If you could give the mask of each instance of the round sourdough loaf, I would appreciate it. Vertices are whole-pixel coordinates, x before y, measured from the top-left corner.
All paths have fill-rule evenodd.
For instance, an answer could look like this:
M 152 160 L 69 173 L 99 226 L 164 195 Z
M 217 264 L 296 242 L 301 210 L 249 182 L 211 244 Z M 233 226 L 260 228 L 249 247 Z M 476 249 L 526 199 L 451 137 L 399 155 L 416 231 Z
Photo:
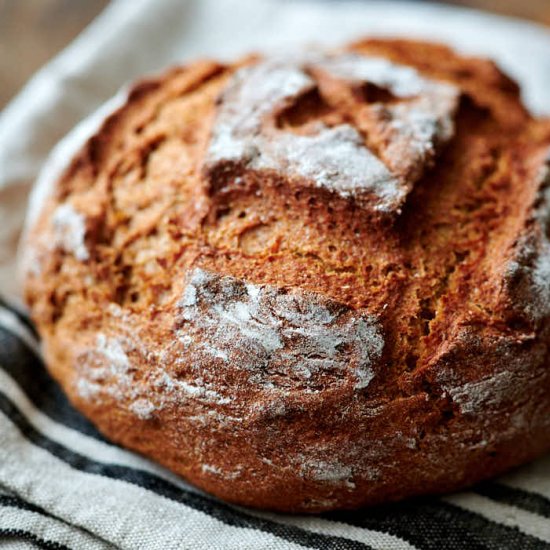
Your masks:
M 283 511 L 308 512 L 355 507 L 422 494 L 455 490 L 523 463 L 550 448 L 550 191 L 550 122 L 533 119 L 520 103 L 518 87 L 489 61 L 460 57 L 442 46 L 398 40 L 366 40 L 337 51 L 311 51 L 271 58 L 253 56 L 230 66 L 204 60 L 137 84 L 75 156 L 59 178 L 42 183 L 40 204 L 28 233 L 24 262 L 26 299 L 43 340 L 46 364 L 74 403 L 109 439 L 149 456 L 201 488 L 231 502 Z

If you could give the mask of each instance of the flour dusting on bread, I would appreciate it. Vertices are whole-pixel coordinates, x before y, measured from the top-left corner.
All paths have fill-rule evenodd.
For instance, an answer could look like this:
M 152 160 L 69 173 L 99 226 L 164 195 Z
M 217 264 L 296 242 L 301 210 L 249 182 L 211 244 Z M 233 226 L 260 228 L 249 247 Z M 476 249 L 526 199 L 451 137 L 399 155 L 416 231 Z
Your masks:
M 515 257 L 506 264 L 505 277 L 517 295 L 517 301 L 522 309 L 532 320 L 539 321 L 544 318 L 550 316 L 550 166 L 550 150 L 548 150 L 547 156 L 539 171 L 536 179 L 537 187 L 537 204 L 531 217 L 532 227 L 518 239 Z
M 284 373 L 298 380 L 309 390 L 317 388 L 326 374 L 346 380 L 349 368 L 353 369 L 354 385 L 356 389 L 365 389 L 374 376 L 373 367 L 383 353 L 384 341 L 376 319 L 365 313 L 358 313 L 317 293 L 275 287 L 271 285 L 256 285 L 228 276 L 222 276 L 196 268 L 191 273 L 179 306 L 179 334 L 190 355 L 211 362 L 216 358 L 238 369 L 245 369 L 259 384 L 272 386 L 275 378 L 270 373 Z M 204 341 L 212 348 L 205 353 Z
M 69 203 L 63 203 L 57 207 L 53 215 L 52 220 L 55 243 L 66 252 L 73 254 L 76 259 L 80 261 L 86 261 L 90 256 L 85 244 L 86 228 L 85 220 L 84 216 L 80 213 Z
M 304 460 L 300 465 L 300 473 L 304 478 L 334 484 L 343 484 L 350 488 L 354 488 L 353 475 L 353 469 L 348 465 L 333 461 L 317 460 L 304 458 Z
M 251 170 L 270 170 L 301 178 L 309 184 L 327 189 L 344 197 L 360 198 L 374 195 L 376 211 L 398 211 L 414 181 L 422 174 L 426 165 L 434 158 L 436 146 L 449 140 L 454 132 L 454 115 L 458 102 L 459 92 L 456 86 L 423 78 L 415 69 L 399 65 L 384 59 L 347 53 L 332 55 L 319 54 L 291 60 L 268 59 L 236 71 L 220 96 L 205 165 L 211 170 L 228 162 L 240 164 Z M 346 122 L 330 127 L 320 121 L 311 135 L 300 135 L 275 127 L 276 114 L 319 86 L 310 74 L 314 70 L 325 71 L 332 77 L 353 83 L 372 83 L 388 90 L 405 102 L 385 105 L 379 101 L 361 107 L 370 112 L 377 133 L 384 134 L 384 146 L 379 153 L 382 159 L 366 145 L 365 138 L 358 129 Z
M 550 227 L 550 148 L 547 153 L 546 161 L 540 171 L 539 177 L 541 190 L 540 189 L 541 203 L 537 209 L 535 216 L 540 228 L 540 247 L 534 265 L 532 274 L 533 296 L 533 303 L 536 314 L 539 318 L 550 315 L 550 241 L 549 237 Z
M 352 197 L 364 191 L 368 192 L 374 189 L 381 206 L 393 204 L 400 199 L 399 183 L 380 159 L 364 147 L 364 140 L 355 128 L 346 123 L 333 128 L 321 127 L 318 132 L 310 136 L 304 136 L 282 133 L 273 141 L 262 148 L 262 154 L 257 156 L 249 165 L 254 169 L 264 169 L 281 170 L 281 162 L 285 162 L 290 170 L 309 180 L 315 181 L 317 185 L 339 194 L 344 197 Z
M 179 379 L 160 367 L 158 354 L 149 349 L 137 336 L 129 331 L 120 330 L 115 334 L 108 336 L 103 333 L 97 334 L 95 348 L 86 350 L 77 357 L 80 374 L 76 382 L 77 392 L 81 398 L 98 402 L 107 396 L 121 402 L 126 402 L 128 410 L 143 420 L 152 418 L 155 413 L 175 403 L 190 401 L 208 406 L 229 404 L 232 400 L 222 395 L 200 377 L 195 378 L 192 382 Z M 140 384 L 133 365 L 145 359 L 151 363 L 149 375 L 150 387 Z

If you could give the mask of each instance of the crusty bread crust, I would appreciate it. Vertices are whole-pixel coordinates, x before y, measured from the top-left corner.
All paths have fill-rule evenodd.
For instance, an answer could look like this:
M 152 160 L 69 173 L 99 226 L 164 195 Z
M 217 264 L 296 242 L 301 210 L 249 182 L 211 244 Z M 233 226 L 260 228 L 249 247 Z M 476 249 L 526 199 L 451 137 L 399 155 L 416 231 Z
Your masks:
M 26 299 L 44 342 L 46 362 L 75 405 L 111 439 L 156 460 L 203 489 L 232 502 L 283 511 L 308 512 L 347 508 L 458 489 L 530 460 L 550 448 L 550 243 L 548 239 L 550 122 L 534 120 L 521 105 L 518 87 L 487 60 L 460 57 L 443 46 L 399 40 L 364 40 L 336 53 L 310 52 L 294 59 L 252 57 L 230 66 L 204 60 L 135 85 L 124 105 L 109 116 L 58 180 L 28 236 Z

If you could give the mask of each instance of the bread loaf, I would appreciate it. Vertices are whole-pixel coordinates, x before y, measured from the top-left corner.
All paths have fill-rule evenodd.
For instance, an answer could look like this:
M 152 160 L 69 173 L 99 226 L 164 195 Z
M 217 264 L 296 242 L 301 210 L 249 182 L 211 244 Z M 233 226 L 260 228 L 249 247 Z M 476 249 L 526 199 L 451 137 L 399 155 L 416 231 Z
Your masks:
M 74 403 L 109 439 L 154 459 L 206 491 L 234 503 L 283 511 L 311 512 L 359 506 L 455 490 L 528 461 L 550 448 L 550 245 L 549 236 L 550 122 L 532 118 L 521 103 L 518 86 L 487 60 L 461 57 L 443 46 L 399 40 L 365 40 L 337 51 L 304 51 L 292 56 L 251 56 L 231 66 L 204 60 L 138 83 L 81 148 L 41 200 L 27 238 L 24 263 L 26 299 L 43 340 L 46 364 Z

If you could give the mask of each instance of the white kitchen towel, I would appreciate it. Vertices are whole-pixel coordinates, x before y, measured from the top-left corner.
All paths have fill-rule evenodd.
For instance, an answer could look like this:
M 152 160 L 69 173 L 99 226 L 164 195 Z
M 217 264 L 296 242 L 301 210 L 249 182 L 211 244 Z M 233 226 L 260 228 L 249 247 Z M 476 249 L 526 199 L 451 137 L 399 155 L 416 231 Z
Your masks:
M 5 299 L 0 304 L 0 548 L 66 548 L 239 549 L 328 548 L 433 549 L 550 549 L 550 458 L 542 459 L 499 480 L 484 483 L 467 492 L 442 498 L 422 499 L 349 513 L 340 512 L 308 517 L 263 513 L 227 505 L 194 489 L 159 466 L 109 443 L 73 409 L 43 366 L 34 329 L 18 306 L 15 272 L 15 249 L 26 207 L 26 196 L 53 145 L 77 122 L 88 115 L 129 80 L 197 56 L 229 58 L 250 50 L 281 50 L 300 44 L 335 44 L 368 34 L 418 36 L 447 42 L 464 52 L 491 56 L 521 82 L 526 102 L 534 112 L 550 114 L 550 31 L 538 26 L 461 9 L 410 2 L 368 2 L 265 0 L 119 0 L 110 4 L 103 14 L 62 53 L 42 69 L 0 115 L 0 290 Z

